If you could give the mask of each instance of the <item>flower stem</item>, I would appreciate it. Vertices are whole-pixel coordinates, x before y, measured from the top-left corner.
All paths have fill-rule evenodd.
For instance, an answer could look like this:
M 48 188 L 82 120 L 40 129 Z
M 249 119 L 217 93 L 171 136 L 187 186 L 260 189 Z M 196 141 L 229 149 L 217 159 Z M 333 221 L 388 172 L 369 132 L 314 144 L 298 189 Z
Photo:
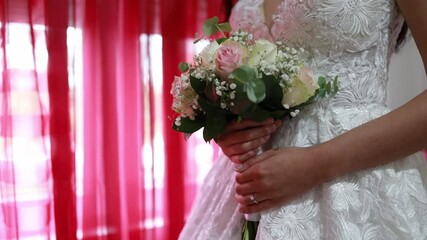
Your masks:
M 242 231 L 242 240 L 255 240 L 257 234 L 257 230 L 259 223 L 258 221 L 251 221 L 244 219 L 244 221 Z

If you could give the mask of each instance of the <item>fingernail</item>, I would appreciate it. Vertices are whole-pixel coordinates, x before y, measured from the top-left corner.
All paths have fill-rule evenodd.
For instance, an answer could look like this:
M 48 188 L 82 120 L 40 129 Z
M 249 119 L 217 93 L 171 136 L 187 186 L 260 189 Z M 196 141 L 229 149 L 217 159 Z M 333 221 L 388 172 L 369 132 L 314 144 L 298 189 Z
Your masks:
M 270 127 L 270 131 L 273 132 L 277 129 L 275 125 L 273 125 Z
M 239 157 L 235 156 L 232 156 L 231 159 L 232 162 L 237 163 L 239 162 Z
M 274 121 L 274 119 L 273 118 L 269 118 L 265 121 L 267 121 L 267 123 L 273 123 Z
M 234 167 L 235 171 L 239 171 L 243 168 L 243 164 L 234 164 Z

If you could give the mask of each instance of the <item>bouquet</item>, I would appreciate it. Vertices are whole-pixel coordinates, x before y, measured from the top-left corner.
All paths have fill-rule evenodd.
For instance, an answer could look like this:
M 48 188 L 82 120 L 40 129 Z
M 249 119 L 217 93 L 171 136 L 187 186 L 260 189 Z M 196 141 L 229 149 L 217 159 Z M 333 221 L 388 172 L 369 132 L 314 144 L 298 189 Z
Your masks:
M 251 118 L 259 122 L 271 117 L 278 119 L 288 116 L 292 118 L 297 116 L 302 106 L 309 104 L 322 97 L 333 96 L 338 92 L 338 86 L 337 77 L 330 79 L 320 76 L 315 80 L 313 71 L 303 59 L 304 49 L 298 49 L 287 46 L 285 42 L 272 42 L 264 39 L 254 40 L 252 34 L 241 30 L 231 33 L 231 26 L 227 23 L 218 23 L 219 18 L 215 17 L 206 21 L 203 26 L 204 37 L 210 37 L 215 34 L 221 36 L 211 39 L 209 43 L 200 53 L 195 55 L 193 63 L 181 63 L 179 67 L 182 73 L 180 76 L 176 76 L 172 85 L 171 93 L 173 97 L 172 109 L 176 112 L 173 129 L 190 135 L 203 127 L 203 136 L 205 141 L 209 141 L 223 133 L 228 122 L 233 119 Z
M 262 39 L 257 40 L 253 39 L 253 35 L 240 29 L 232 33 L 229 23 L 218 23 L 219 18 L 215 17 L 206 21 L 203 26 L 204 37 L 197 39 L 195 43 L 205 37 L 219 34 L 219 37 L 210 39 L 209 43 L 200 53 L 195 55 L 192 63 L 181 63 L 179 67 L 182 73 L 180 76 L 176 76 L 172 85 L 171 93 L 173 97 L 172 109 L 176 112 L 173 129 L 190 135 L 202 128 L 204 140 L 209 141 L 223 133 L 227 124 L 230 120 L 248 118 L 258 121 L 262 121 L 268 118 L 282 119 L 287 116 L 292 118 L 297 116 L 302 106 L 309 104 L 320 98 L 328 96 L 334 96 L 338 90 L 338 78 L 328 79 L 323 76 L 319 76 L 316 81 L 312 70 L 303 58 L 304 50 L 290 47 L 284 42 L 273 42 Z M 247 239 L 256 235 L 257 222 L 260 218 L 260 214 L 246 214 L 242 232 L 243 239 Z

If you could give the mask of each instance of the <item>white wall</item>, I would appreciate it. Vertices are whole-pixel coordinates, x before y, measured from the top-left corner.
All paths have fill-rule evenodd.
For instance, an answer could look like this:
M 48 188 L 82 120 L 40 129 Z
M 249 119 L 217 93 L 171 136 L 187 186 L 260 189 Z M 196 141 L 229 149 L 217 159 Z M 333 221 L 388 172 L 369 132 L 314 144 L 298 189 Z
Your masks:
M 387 102 L 390 108 L 393 109 L 400 106 L 408 101 L 427 88 L 427 79 L 422 62 L 421 58 L 412 37 L 409 37 L 406 42 L 400 50 L 392 56 L 390 66 L 388 92 L 388 97 Z

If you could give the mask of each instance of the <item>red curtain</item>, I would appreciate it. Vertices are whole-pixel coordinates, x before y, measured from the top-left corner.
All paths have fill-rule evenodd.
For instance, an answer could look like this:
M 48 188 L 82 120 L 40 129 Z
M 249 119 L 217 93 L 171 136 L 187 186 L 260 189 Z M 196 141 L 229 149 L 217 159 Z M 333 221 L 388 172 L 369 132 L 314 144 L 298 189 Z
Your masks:
M 172 97 L 169 93 L 172 81 L 179 73 L 177 65 L 183 61 L 191 61 L 194 48 L 192 43 L 195 38 L 195 32 L 202 34 L 201 26 L 204 20 L 214 16 L 217 16 L 224 20 L 225 16 L 222 6 L 222 0 L 205 1 L 179 0 L 181 1 L 161 1 L 160 9 L 161 21 L 160 29 L 163 41 L 163 77 L 164 81 L 163 90 L 164 108 L 165 116 L 173 116 L 173 112 L 171 111 Z M 191 150 L 194 150 L 193 145 L 202 144 L 200 139 L 193 139 L 188 145 L 184 140 L 182 135 L 175 132 L 171 129 L 172 121 L 170 117 L 165 119 L 164 123 L 165 135 L 166 184 L 167 194 L 167 223 L 169 239 L 176 239 L 184 223 L 186 215 L 189 211 L 197 189 L 197 181 L 186 173 L 196 172 L 195 162 L 186 160 L 194 160 L 194 151 L 187 152 L 189 145 Z M 204 160 L 207 164 L 212 160 L 205 156 Z
M 200 31 L 202 22 L 209 17 L 221 14 L 221 1 L 217 0 L 208 2 L 192 1 L 176 1 L 134 0 L 128 1 L 100 0 L 97 1 L 78 1 L 78 10 L 85 9 L 83 14 L 77 13 L 77 19 L 82 16 L 83 45 L 84 131 L 84 176 L 82 208 L 82 234 L 84 239 L 99 238 L 100 232 L 105 236 L 115 239 L 176 239 L 183 225 L 196 191 L 198 182 L 189 180 L 185 173 L 194 169 L 188 162 L 187 145 L 184 141 L 183 136 L 171 130 L 171 108 L 172 100 L 169 93 L 173 77 L 178 74 L 178 62 L 191 59 L 192 42 L 195 31 Z M 208 164 L 211 159 L 205 159 Z
M 168 1 L 146 0 L 117 1 L 113 0 L 2 0 L 0 4 L 0 71 L 0 109 L 1 113 L 0 150 L 0 239 L 40 238 L 45 239 L 176 239 L 184 223 L 198 187 L 216 152 L 196 136 L 188 143 L 183 141 L 183 136 L 171 130 L 172 119 L 170 87 L 174 76 L 179 74 L 177 63 L 192 59 L 194 32 L 201 32 L 201 23 L 207 18 L 221 14 L 221 1 L 172 0 Z M 203 149 L 202 157 L 194 153 Z M 207 149 L 211 152 L 211 157 L 205 154 Z
M 0 202 L 2 210 L 0 228 L 0 239 L 17 239 L 43 236 L 49 238 L 52 232 L 59 239 L 73 239 L 77 229 L 74 171 L 74 152 L 71 142 L 72 135 L 70 121 L 71 108 L 68 81 L 66 32 L 69 25 L 69 5 L 52 0 L 2 0 L 0 4 L 1 38 L 1 123 L 0 194 Z

